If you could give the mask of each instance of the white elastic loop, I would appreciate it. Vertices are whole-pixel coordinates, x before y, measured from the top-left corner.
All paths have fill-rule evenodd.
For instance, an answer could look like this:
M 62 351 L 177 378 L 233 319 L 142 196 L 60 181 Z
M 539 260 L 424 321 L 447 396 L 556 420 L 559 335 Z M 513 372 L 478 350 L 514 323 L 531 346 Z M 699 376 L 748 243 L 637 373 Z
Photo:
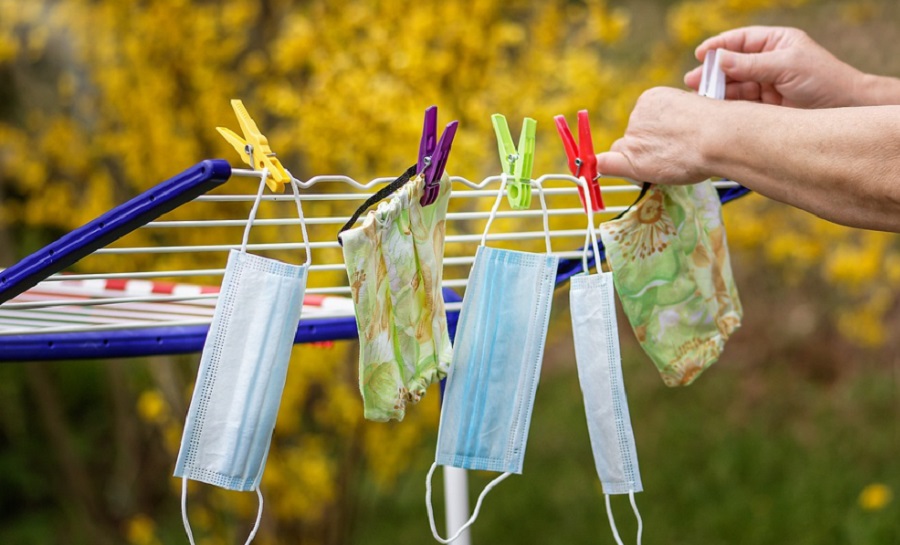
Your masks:
M 474 523 L 478 516 L 481 508 L 482 503 L 488 492 L 512 474 L 509 472 L 505 472 L 487 484 L 477 499 L 473 513 L 469 520 L 460 527 L 453 536 L 446 539 L 440 537 L 437 531 L 433 512 L 432 499 L 432 477 L 438 463 L 433 463 L 426 477 L 426 507 L 429 519 L 429 523 L 434 538 L 439 542 L 446 545 L 458 538 L 464 531 Z
M 268 169 L 264 168 L 261 172 L 261 179 L 255 200 L 250 212 L 243 236 L 241 247 L 241 252 L 246 254 L 246 247 L 248 243 L 250 228 L 256 216 L 268 175 Z
M 594 225 L 594 217 L 591 198 L 587 180 L 583 177 L 579 179 L 584 182 L 584 193 L 586 201 L 586 206 L 588 222 L 584 251 L 582 257 L 585 275 L 589 273 L 588 264 L 588 243 L 592 244 L 594 253 L 595 263 L 598 273 L 600 272 L 600 253 Z
M 607 494 L 605 494 L 605 499 L 606 507 L 608 518 L 613 535 L 617 545 L 624 545 L 618 533 L 613 516 L 610 503 L 610 496 Z
M 191 528 L 188 520 L 186 507 L 187 487 L 187 478 L 182 478 L 183 483 L 182 490 L 182 498 L 181 503 L 183 524 L 189 541 L 190 545 L 195 545 L 195 544 Z
M 292 188 L 300 220 L 302 235 L 306 253 L 306 259 L 304 265 L 311 265 L 311 249 L 304 215 L 302 209 L 299 191 L 297 184 L 297 180 L 292 177 L 290 184 Z
M 533 182 L 533 186 L 537 187 L 540 201 L 543 213 L 543 221 L 546 249 L 548 254 L 552 253 L 550 240 L 549 219 L 549 215 L 542 187 L 540 183 Z
M 181 503 L 183 523 L 190 545 L 195 545 L 195 543 L 191 528 L 188 520 L 186 507 L 187 487 L 187 478 L 183 478 L 182 495 L 182 499 Z M 260 526 L 264 503 L 260 488 L 258 486 L 256 490 L 258 496 L 259 502 L 258 514 L 253 528 L 245 544 L 245 545 L 249 545 L 255 537 Z
M 486 224 L 481 241 L 480 245 L 485 246 L 488 233 L 491 224 L 495 217 L 499 207 L 499 205 L 503 196 L 503 192 L 507 184 L 507 174 L 503 173 L 501 176 L 501 184 L 498 193 L 498 195 L 493 205 Z
M 630 491 L 629 494 L 631 504 L 636 517 L 638 522 L 637 537 L 637 545 L 641 545 L 642 537 L 642 528 L 643 526 L 641 517 L 635 501 L 634 495 L 634 491 Z
M 255 537 L 258 530 L 260 526 L 264 503 L 260 488 L 258 486 L 256 490 L 258 496 L 259 502 L 258 514 L 253 528 L 250 533 L 246 542 L 245 541 L 245 545 L 249 545 Z

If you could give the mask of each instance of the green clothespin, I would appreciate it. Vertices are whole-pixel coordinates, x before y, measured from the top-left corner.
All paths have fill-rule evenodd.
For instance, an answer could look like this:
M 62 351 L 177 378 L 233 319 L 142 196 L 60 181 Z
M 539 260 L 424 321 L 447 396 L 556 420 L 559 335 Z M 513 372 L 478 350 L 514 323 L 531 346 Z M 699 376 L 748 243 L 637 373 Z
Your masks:
M 504 171 L 509 177 L 507 185 L 508 195 L 508 201 L 511 207 L 518 210 L 529 209 L 531 204 L 531 178 L 535 148 L 536 120 L 531 118 L 524 119 L 519 141 L 518 150 L 514 145 L 506 119 L 502 114 L 493 114 L 492 121 L 498 141 L 500 160 Z

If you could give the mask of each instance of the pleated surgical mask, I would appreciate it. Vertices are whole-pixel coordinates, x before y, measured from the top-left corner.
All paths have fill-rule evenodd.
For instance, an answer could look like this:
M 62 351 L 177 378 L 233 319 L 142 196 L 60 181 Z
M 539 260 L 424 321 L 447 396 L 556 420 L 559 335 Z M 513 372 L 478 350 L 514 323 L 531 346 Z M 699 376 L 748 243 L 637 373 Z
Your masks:
M 673 386 L 690 384 L 708 367 L 717 360 L 728 338 L 741 324 L 742 308 L 733 277 L 719 199 L 710 181 L 693 185 L 673 186 L 651 186 L 644 196 L 619 219 L 602 223 L 599 228 L 621 303 L 640 344 L 656 365 L 666 385 Z
M 521 474 L 534 399 L 538 384 L 559 258 L 551 255 L 546 207 L 543 192 L 539 192 L 543 209 L 547 254 L 539 254 L 491 248 L 484 245 L 491 222 L 496 214 L 507 181 L 504 176 L 498 196 L 491 211 L 468 281 L 454 343 L 453 357 L 443 400 L 435 460 L 426 477 L 426 506 L 433 535 L 441 544 L 453 541 L 476 520 L 487 492 L 511 474 Z M 449 540 L 438 536 L 431 503 L 431 479 L 437 465 L 501 472 L 480 494 L 471 518 Z
M 593 220 L 590 191 L 584 191 L 587 202 L 588 225 L 583 257 L 584 273 L 573 276 L 570 281 L 570 306 L 575 353 L 580 386 L 582 391 L 589 434 L 596 468 L 605 498 L 608 519 L 616 542 L 621 543 L 610 506 L 609 495 L 628 494 L 639 524 L 637 542 L 641 544 L 642 522 L 634 498 L 634 493 L 643 491 L 622 371 L 612 274 L 600 271 L 593 275 L 589 274 L 587 254 L 592 247 L 595 256 L 600 256 Z
M 262 181 L 246 227 L 240 251 L 232 250 L 229 256 L 217 304 L 204 347 L 175 469 L 175 476 L 183 478 L 182 497 L 183 520 L 191 545 L 194 541 L 186 513 L 187 480 L 191 479 L 231 490 L 256 491 L 259 498 L 259 514 L 247 543 L 252 540 L 259 526 L 263 505 L 262 495 L 259 487 L 271 440 L 285 382 L 289 359 L 300 316 L 311 254 L 304 224 L 300 221 L 306 248 L 306 264 L 297 266 L 249 254 L 246 249 L 250 228 L 257 211 L 267 173 L 263 170 Z M 291 183 L 301 221 L 303 217 L 297 186 Z

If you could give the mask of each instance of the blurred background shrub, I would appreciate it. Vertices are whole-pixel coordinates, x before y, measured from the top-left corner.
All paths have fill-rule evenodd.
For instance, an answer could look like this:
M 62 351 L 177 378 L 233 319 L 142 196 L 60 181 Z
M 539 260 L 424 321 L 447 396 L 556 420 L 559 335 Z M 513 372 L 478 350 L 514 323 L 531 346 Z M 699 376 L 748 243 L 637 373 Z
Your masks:
M 212 128 L 233 123 L 228 99 L 242 98 L 284 162 L 298 178 L 336 172 L 361 179 L 398 174 L 415 159 L 423 108 L 438 103 L 442 119 L 462 122 L 447 171 L 474 179 L 499 172 L 489 114 L 538 118 L 537 174 L 566 170 L 551 117 L 590 109 L 596 147 L 603 150 L 622 133 L 635 100 L 644 89 L 657 85 L 681 86 L 681 74 L 695 64 L 691 50 L 706 36 L 749 22 L 800 26 L 839 56 L 865 70 L 900 77 L 900 14 L 894 1 L 723 0 L 370 1 L 0 0 L 0 265 L 6 265 L 204 157 L 236 158 Z M 900 543 L 899 394 L 900 246 L 895 235 L 842 228 L 753 195 L 724 209 L 747 320 L 717 365 L 689 389 L 667 390 L 623 326 L 625 369 L 646 492 L 638 497 L 645 518 L 645 543 Z M 183 541 L 178 499 L 180 482 L 170 478 L 198 357 L 10 365 L 0 366 L 0 543 L 169 543 Z M 364 423 L 356 386 L 356 346 L 347 342 L 296 348 L 263 485 L 267 502 L 258 544 L 430 543 L 421 483 L 433 452 L 439 406 L 433 392 L 399 424 Z M 474 531 L 475 542 L 573 543 L 610 540 L 592 464 L 574 368 L 565 295 L 556 302 L 525 472 L 492 494 Z M 190 513 L 200 544 L 239 543 L 249 529 L 257 504 L 254 496 L 191 486 Z M 620 529 L 629 534 L 634 526 L 627 508 L 619 512 Z M 485 476 L 472 476 L 475 493 Z

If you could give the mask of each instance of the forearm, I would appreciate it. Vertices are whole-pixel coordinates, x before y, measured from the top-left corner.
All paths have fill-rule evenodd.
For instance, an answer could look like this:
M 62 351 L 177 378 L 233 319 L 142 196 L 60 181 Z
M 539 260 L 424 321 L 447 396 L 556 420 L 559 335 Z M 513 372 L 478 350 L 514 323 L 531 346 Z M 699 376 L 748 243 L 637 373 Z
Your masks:
M 884 76 L 880 76 L 868 74 L 864 74 L 859 78 L 854 87 L 854 91 L 851 105 L 859 106 L 900 105 L 900 79 Z
M 803 209 L 834 222 L 864 228 L 900 232 L 900 106 L 806 110 L 791 109 L 752 103 L 726 102 L 716 104 L 709 118 L 701 145 L 711 172 L 740 182 L 758 193 Z

